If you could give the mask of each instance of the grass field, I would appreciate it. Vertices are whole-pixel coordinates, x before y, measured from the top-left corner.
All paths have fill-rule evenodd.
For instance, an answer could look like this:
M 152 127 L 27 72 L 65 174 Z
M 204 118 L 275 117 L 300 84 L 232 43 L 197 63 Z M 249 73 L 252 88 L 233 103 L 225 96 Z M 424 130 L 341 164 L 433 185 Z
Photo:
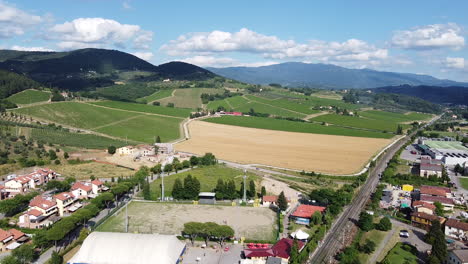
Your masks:
M 325 115 L 321 115 L 310 119 L 310 121 L 317 122 L 324 122 L 337 125 L 349 127 L 360 128 L 375 130 L 383 131 L 396 132 L 398 124 L 393 122 L 377 119 L 373 119 L 354 116 L 347 116 L 335 114 L 327 114 Z M 408 127 L 408 125 L 403 125 L 402 124 L 403 128 Z
M 145 104 L 130 103 L 115 101 L 105 101 L 101 102 L 95 102 L 91 104 L 101 106 L 108 107 L 117 109 L 154 114 L 171 116 L 184 118 L 189 117 L 192 109 L 175 108 L 160 106 L 147 105 Z
M 184 223 L 193 221 L 198 222 L 214 222 L 220 224 L 226 224 L 230 226 L 234 229 L 236 238 L 245 237 L 248 239 L 263 240 L 272 240 L 276 239 L 276 216 L 274 212 L 268 208 L 256 207 L 241 207 L 206 205 L 176 204 L 170 203 L 144 202 L 132 202 L 128 205 L 129 227 L 129 233 L 153 233 L 177 235 L 181 235 Z M 124 232 L 125 220 L 125 210 L 121 210 L 120 212 L 110 218 L 97 228 L 97 231 L 108 232 Z
M 139 114 L 116 109 L 110 109 L 88 104 L 73 102 L 63 102 L 57 103 L 41 105 L 17 109 L 13 110 L 14 112 L 29 115 L 41 119 L 78 128 L 91 130 L 106 134 L 123 139 L 127 138 L 130 140 L 144 142 L 153 142 L 155 136 L 160 136 L 163 142 L 171 141 L 178 138 L 180 133 L 179 125 L 182 120 L 181 118 L 167 117 L 152 115 L 144 113 Z
M 459 180 L 462 187 L 466 190 L 468 190 L 468 178 L 464 178 L 460 177 Z
M 197 177 L 201 184 L 201 192 L 211 192 L 216 186 L 218 179 L 226 181 L 234 179 L 237 189 L 240 189 L 240 185 L 243 179 L 242 180 L 243 171 L 231 168 L 221 165 L 217 165 L 215 166 L 210 166 L 198 168 L 193 169 L 187 172 L 180 173 L 166 177 L 164 177 L 165 191 L 165 196 L 167 197 L 171 196 L 172 187 L 176 179 L 178 178 L 182 180 L 189 174 L 195 177 Z M 157 179 L 151 183 L 151 198 L 156 201 L 161 195 L 161 188 L 160 190 L 161 179 Z M 258 191 L 260 191 L 260 181 L 259 177 L 252 173 L 248 173 L 247 183 L 251 180 L 255 180 Z
M 404 244 L 402 243 L 397 243 L 394 248 L 390 250 L 390 251 L 385 258 L 384 261 L 387 260 L 389 264 L 390 263 L 395 264 L 417 264 L 418 262 L 418 257 L 410 251 L 408 251 L 403 248 Z
M 152 94 L 148 96 L 137 99 L 139 100 L 143 100 L 147 102 L 147 103 L 151 103 L 158 100 L 168 97 L 172 96 L 172 93 L 174 89 L 161 89 L 163 90 L 159 90 Z
M 432 148 L 442 149 L 459 150 L 463 150 L 468 151 L 468 148 L 464 147 L 460 142 L 440 141 L 425 141 L 425 144 Z
M 256 96 L 248 95 L 247 94 L 246 98 L 252 101 L 261 102 L 261 103 L 284 109 L 305 114 L 311 114 L 319 112 L 316 110 L 312 110 L 310 105 L 308 105 L 302 102 L 294 102 L 289 100 L 283 99 L 277 99 L 271 100 Z
M 10 101 L 16 104 L 29 104 L 41 102 L 48 101 L 52 93 L 43 91 L 29 89 L 15 94 L 7 98 Z
M 247 164 L 261 164 L 285 168 L 319 172 L 329 174 L 351 174 L 360 171 L 368 160 L 391 141 L 387 139 L 336 136 L 305 133 L 297 133 L 223 125 L 200 121 L 189 122 L 190 139 L 174 146 L 177 150 L 200 154 L 212 152 L 220 159 Z
M 223 116 L 224 117 L 211 118 L 204 120 L 208 122 L 230 125 L 246 127 L 293 132 L 310 133 L 319 134 L 336 135 L 360 137 L 381 138 L 392 138 L 394 134 L 376 132 L 353 129 L 335 126 L 327 126 L 309 123 L 275 119 L 270 118 L 250 117 L 245 117 Z
M 376 247 L 378 247 L 384 238 L 387 232 L 381 231 L 375 229 L 368 232 L 365 232 L 362 236 L 360 242 L 361 245 L 363 245 L 367 239 L 371 240 L 372 241 L 376 244 Z M 362 263 L 368 263 L 369 259 L 372 254 L 359 253 L 359 258 L 361 262 Z
M 175 89 L 174 95 L 169 97 L 163 98 L 158 100 L 162 106 L 166 106 L 169 103 L 174 103 L 175 107 L 182 108 L 187 108 L 196 109 L 202 106 L 202 102 L 200 97 L 202 93 L 214 94 L 221 93 L 225 91 L 221 89 L 209 88 L 187 88 L 185 89 Z
M 422 121 L 430 119 L 432 117 L 430 114 L 416 113 L 412 112 L 404 114 L 402 113 L 398 113 L 382 111 L 374 110 L 368 110 L 370 111 L 365 111 L 359 112 L 359 115 L 367 118 L 372 119 L 386 121 L 395 123 L 399 123 L 415 121 Z
M 134 175 L 135 171 L 129 169 L 118 167 L 113 165 L 94 162 L 88 162 L 90 163 L 85 163 L 73 165 L 64 163 L 60 165 L 49 165 L 51 169 L 59 173 L 65 177 L 74 177 L 79 180 L 89 180 L 91 176 L 100 179 L 109 179 L 114 176 L 116 180 L 119 177 L 129 177 Z

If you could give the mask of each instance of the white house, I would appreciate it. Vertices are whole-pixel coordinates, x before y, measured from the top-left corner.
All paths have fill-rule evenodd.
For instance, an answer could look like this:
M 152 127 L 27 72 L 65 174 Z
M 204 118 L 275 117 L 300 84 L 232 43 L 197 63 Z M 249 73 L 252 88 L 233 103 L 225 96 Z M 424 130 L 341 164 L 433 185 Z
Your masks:
M 71 193 L 78 199 L 87 199 L 89 195 L 93 194 L 93 190 L 92 183 L 90 182 L 75 182 L 71 188 Z
M 468 223 L 465 223 L 455 219 L 448 219 L 445 224 L 445 235 L 448 236 L 458 239 L 468 239 Z

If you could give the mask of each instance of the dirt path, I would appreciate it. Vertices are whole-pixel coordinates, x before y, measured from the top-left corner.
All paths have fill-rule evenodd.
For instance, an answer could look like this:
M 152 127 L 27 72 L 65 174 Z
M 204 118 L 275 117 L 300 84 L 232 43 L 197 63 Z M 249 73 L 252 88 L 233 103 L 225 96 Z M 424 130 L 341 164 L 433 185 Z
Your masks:
M 159 116 L 171 118 L 179 119 L 183 119 L 185 118 L 172 116 L 166 115 L 153 113 L 139 112 L 140 111 L 127 110 L 116 108 L 109 107 L 100 105 L 90 104 L 86 102 L 78 102 L 81 103 L 93 106 L 104 108 L 112 110 L 121 111 L 125 112 L 134 113 L 142 115 Z
M 321 112 L 308 115 L 307 116 L 302 119 L 306 121 L 307 121 L 312 118 L 327 114 L 329 113 L 327 111 L 323 111 Z
M 388 232 L 383 240 L 384 241 L 381 241 L 378 247 L 373 253 L 372 255 L 367 262 L 368 263 L 377 263 L 378 258 L 381 256 L 384 250 L 392 239 L 396 231 L 397 231 L 396 228 L 393 228 L 392 230 Z M 391 249 L 393 246 L 393 245 L 389 248 Z
M 110 126 L 133 119 L 143 116 L 141 115 L 136 115 L 138 116 L 134 116 L 119 120 L 119 121 L 112 122 L 107 124 L 92 128 L 89 129 L 93 130 L 97 130 L 105 127 Z
M 289 109 L 276 106 L 261 102 L 254 100 L 252 100 L 244 96 L 242 96 L 250 102 L 253 102 L 269 106 L 275 108 L 280 109 L 286 111 L 287 111 L 298 114 L 303 115 L 303 116 L 306 115 L 306 114 L 292 110 Z

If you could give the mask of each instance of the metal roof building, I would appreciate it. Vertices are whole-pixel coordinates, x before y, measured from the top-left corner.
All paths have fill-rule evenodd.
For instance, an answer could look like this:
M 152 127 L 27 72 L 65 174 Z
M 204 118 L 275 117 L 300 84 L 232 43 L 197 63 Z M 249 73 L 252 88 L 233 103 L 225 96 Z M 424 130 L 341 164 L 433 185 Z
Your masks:
M 182 242 L 172 235 L 146 234 L 116 233 L 104 232 L 92 232 L 85 240 L 81 248 L 67 264 L 145 264 L 149 263 L 168 264 L 175 264 L 179 263 L 181 255 L 184 253 L 186 245 Z

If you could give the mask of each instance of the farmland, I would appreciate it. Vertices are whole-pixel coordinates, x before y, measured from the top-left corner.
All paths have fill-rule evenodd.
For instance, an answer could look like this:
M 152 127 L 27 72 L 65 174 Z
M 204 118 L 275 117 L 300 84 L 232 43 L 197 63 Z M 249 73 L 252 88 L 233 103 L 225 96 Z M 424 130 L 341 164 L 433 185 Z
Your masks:
M 48 92 L 36 90 L 29 89 L 15 94 L 9 97 L 8 96 L 8 100 L 16 104 L 29 104 L 47 101 L 49 100 L 51 94 Z
M 221 159 L 247 164 L 262 164 L 285 168 L 320 172 L 330 174 L 350 174 L 358 172 L 370 158 L 391 142 L 387 139 L 323 135 L 308 133 L 296 133 L 222 125 L 201 121 L 194 121 L 189 124 L 191 138 L 175 146 L 177 150 L 200 154 L 211 152 Z M 338 161 L 341 166 L 336 166 Z M 273 118 L 268 120 L 275 121 Z
M 417 113 L 411 112 L 406 114 L 400 113 L 388 112 L 384 111 L 370 110 L 371 111 L 367 111 L 359 112 L 359 115 L 367 118 L 397 123 L 416 121 L 422 121 L 431 118 L 430 114 Z
M 212 94 L 221 93 L 225 91 L 221 89 L 207 88 L 186 88 L 184 89 L 175 89 L 175 90 L 172 96 L 163 98 L 158 101 L 164 106 L 170 103 L 174 103 L 175 107 L 182 108 L 187 108 L 196 109 L 202 106 L 202 102 L 200 96 L 204 93 Z
M 222 116 L 224 117 L 206 119 L 207 122 L 245 127 L 266 129 L 283 131 L 320 134 L 335 135 L 360 137 L 381 138 L 393 138 L 393 134 L 368 131 L 354 129 L 335 126 L 327 126 L 303 122 L 298 122 L 268 118 L 254 117 L 244 117 Z
M 70 164 L 54 165 L 50 165 L 49 167 L 54 170 L 58 172 L 65 177 L 73 177 L 79 180 L 89 180 L 91 176 L 100 179 L 109 179 L 113 177 L 117 178 L 120 177 L 129 177 L 134 175 L 135 171 L 128 169 L 108 164 L 99 163 L 95 162 L 87 162 L 83 163 L 74 165 Z
M 172 96 L 172 91 L 173 93 L 174 89 L 161 89 L 163 90 L 159 90 L 152 94 L 148 96 L 137 99 L 140 101 L 143 100 L 149 103 L 156 101 L 160 99 Z
M 336 125 L 351 127 L 385 131 L 395 132 L 399 123 L 378 119 L 373 119 L 365 117 L 352 116 L 348 116 L 335 114 L 327 114 L 312 118 L 310 121 L 317 122 L 324 122 Z M 407 125 L 402 125 L 404 128 L 409 126 Z
M 162 141 L 167 142 L 178 138 L 180 134 L 179 125 L 182 119 L 178 118 L 153 115 L 145 113 L 135 113 L 122 110 L 106 108 L 88 104 L 73 102 L 63 102 L 16 109 L 13 111 L 20 114 L 32 116 L 39 119 L 57 123 L 81 129 L 85 129 L 102 133 L 119 138 L 142 142 L 153 142 L 155 136 L 160 136 Z
M 139 112 L 147 113 L 170 116 L 179 117 L 185 118 L 189 116 L 191 111 L 190 109 L 174 108 L 161 106 L 145 105 L 146 104 L 129 103 L 117 101 L 105 101 L 101 102 L 95 102 L 91 104 L 118 109 Z
M 174 234 L 179 235 L 183 229 L 183 224 L 191 221 L 200 222 L 214 222 L 220 224 L 226 224 L 230 226 L 234 229 L 236 237 L 246 237 L 247 239 L 268 240 L 274 240 L 276 237 L 276 229 L 275 225 L 276 217 L 274 212 L 267 208 L 242 207 L 203 205 L 179 204 L 147 202 L 132 202 L 128 205 L 129 227 L 129 233 L 145 233 Z M 125 229 L 125 210 L 121 210 L 120 212 L 110 218 L 97 228 L 97 231 L 108 232 L 123 232 Z
M 177 178 L 183 180 L 189 174 L 195 177 L 197 177 L 201 184 L 201 192 L 211 192 L 216 186 L 218 179 L 221 179 L 225 181 L 234 180 L 239 191 L 242 180 L 243 171 L 231 168 L 221 165 L 217 165 L 215 166 L 211 166 L 196 168 L 187 172 L 180 173 L 166 177 L 164 177 L 165 191 L 165 196 L 171 196 L 172 187 L 174 182 Z M 160 190 L 161 179 L 157 179 L 151 183 L 151 198 L 154 200 L 158 199 L 161 195 L 161 188 Z M 260 184 L 259 178 L 254 174 L 248 173 L 247 183 L 251 180 L 256 181 L 256 186 L 259 188 Z

